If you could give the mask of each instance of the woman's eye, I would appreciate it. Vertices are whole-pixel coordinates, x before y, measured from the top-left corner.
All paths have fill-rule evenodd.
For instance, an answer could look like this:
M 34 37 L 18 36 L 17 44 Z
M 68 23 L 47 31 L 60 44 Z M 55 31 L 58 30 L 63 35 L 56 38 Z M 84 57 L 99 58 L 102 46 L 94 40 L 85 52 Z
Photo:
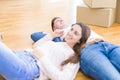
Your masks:
M 79 35 L 78 34 L 75 30 L 75 35 Z
M 73 28 L 71 28 L 71 31 L 73 31 Z
M 73 33 L 78 36 L 81 35 L 76 31 Z

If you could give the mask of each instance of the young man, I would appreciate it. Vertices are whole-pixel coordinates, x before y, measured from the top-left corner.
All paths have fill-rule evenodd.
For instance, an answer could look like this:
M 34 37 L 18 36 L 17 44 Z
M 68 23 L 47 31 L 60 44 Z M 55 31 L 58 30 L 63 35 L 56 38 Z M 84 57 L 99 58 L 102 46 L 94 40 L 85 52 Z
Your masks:
M 62 29 L 66 28 L 65 24 L 63 19 L 59 17 L 54 17 L 51 22 L 51 26 L 52 30 L 53 31 L 57 29 Z M 46 35 L 46 33 L 40 32 L 36 32 L 31 34 L 31 38 L 35 43 L 37 41 Z M 62 41 L 61 40 L 61 38 L 59 37 L 55 38 L 54 37 L 53 41 L 58 42 Z

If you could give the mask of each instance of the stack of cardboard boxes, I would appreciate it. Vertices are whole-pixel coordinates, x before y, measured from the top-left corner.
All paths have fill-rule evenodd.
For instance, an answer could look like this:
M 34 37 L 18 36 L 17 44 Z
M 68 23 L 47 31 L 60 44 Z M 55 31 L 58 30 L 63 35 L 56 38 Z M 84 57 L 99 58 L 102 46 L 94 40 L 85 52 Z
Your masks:
M 81 0 L 79 5 L 77 7 L 77 22 L 83 22 L 87 24 L 90 24 L 100 26 L 109 27 L 115 22 L 116 16 L 116 0 Z

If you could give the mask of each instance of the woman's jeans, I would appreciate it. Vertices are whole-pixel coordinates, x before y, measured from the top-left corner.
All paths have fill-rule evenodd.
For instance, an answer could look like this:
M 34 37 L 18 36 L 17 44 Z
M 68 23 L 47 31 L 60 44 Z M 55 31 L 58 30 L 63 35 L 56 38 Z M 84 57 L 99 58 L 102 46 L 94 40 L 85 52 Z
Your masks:
M 1 42 L 0 43 L 0 74 L 7 80 L 32 80 L 37 77 L 39 76 L 39 67 L 37 65 L 36 59 L 29 53 L 25 51 L 13 51 L 6 46 Z
M 81 53 L 81 57 L 80 61 L 81 65 L 81 70 L 87 75 L 95 79 L 96 80 L 120 80 L 120 46 L 118 46 L 114 44 L 112 44 L 108 42 L 95 42 L 97 43 L 87 45 L 86 47 L 82 49 Z

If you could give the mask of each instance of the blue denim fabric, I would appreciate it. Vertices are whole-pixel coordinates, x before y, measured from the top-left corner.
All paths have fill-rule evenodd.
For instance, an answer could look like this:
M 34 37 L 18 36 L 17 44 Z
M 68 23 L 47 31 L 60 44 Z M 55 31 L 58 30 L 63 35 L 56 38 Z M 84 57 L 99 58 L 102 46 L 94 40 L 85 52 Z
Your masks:
M 51 41 L 57 42 L 61 42 L 61 38 L 59 37 L 55 38 Z
M 31 38 L 35 43 L 37 41 L 46 35 L 45 33 L 41 32 L 36 32 L 31 34 Z
M 120 46 L 118 46 L 114 44 L 107 42 L 97 42 L 94 44 L 88 45 L 84 48 L 82 49 L 81 54 L 80 65 L 81 63 L 81 70 L 87 75 L 95 79 L 96 80 L 120 80 Z
M 45 33 L 41 32 L 36 32 L 31 34 L 31 38 L 35 43 L 37 41 L 46 35 Z M 60 42 L 61 41 L 60 37 L 56 37 L 58 38 L 54 38 L 53 41 L 58 42 Z
M 39 76 L 39 72 L 40 70 L 36 62 L 36 60 L 29 52 L 23 51 L 13 51 L 10 49 L 5 45 L 1 42 L 0 43 L 0 74 L 7 80 L 32 80 L 37 77 Z

